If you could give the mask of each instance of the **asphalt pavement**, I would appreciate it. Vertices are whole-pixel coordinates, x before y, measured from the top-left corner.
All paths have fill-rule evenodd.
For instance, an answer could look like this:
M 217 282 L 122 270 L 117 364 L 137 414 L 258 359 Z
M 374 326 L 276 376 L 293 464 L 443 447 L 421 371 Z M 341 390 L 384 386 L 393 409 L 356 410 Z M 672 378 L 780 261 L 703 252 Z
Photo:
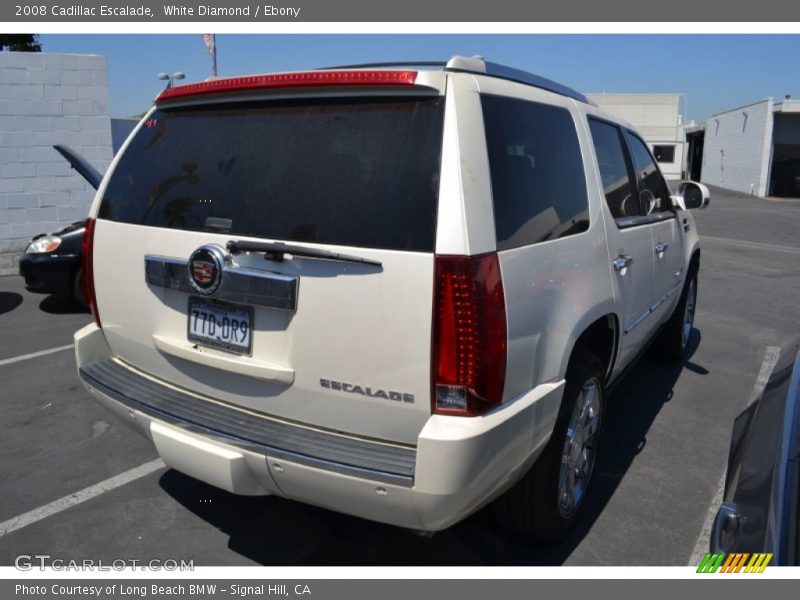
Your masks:
M 0 490 L 0 565 L 10 565 L 19 554 L 44 554 L 63 559 L 192 559 L 196 565 L 522 565 L 553 564 L 588 565 L 685 565 L 690 560 L 719 488 L 725 468 L 732 422 L 748 403 L 765 357 L 800 336 L 800 240 L 800 201 L 762 199 L 715 189 L 710 209 L 695 214 L 703 241 L 698 306 L 690 356 L 682 365 L 665 365 L 648 354 L 615 390 L 610 399 L 604 452 L 601 456 L 587 520 L 568 540 L 558 545 L 542 545 L 508 535 L 495 523 L 489 511 L 482 511 L 453 528 L 426 539 L 407 531 L 272 497 L 236 497 L 152 462 L 158 458 L 150 445 L 89 399 L 76 374 L 71 334 L 92 318 L 65 298 L 27 293 L 19 276 L 0 278 Z M 3 524 L 16 523 L 13 532 L 2 534 Z M 147 474 L 131 471 L 144 464 Z M 52 353 L 27 357 L 54 348 Z

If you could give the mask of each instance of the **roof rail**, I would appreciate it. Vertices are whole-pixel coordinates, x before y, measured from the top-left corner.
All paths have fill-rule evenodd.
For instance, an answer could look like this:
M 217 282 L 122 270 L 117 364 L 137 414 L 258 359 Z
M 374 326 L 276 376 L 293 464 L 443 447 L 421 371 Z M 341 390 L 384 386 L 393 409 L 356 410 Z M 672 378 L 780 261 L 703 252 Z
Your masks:
M 551 80 L 529 72 L 486 61 L 480 56 L 470 57 L 454 56 L 446 64 L 444 70 L 451 72 L 460 72 L 480 74 L 525 84 L 543 89 L 589 104 L 593 104 L 585 95 L 573 89 Z
M 551 80 L 529 72 L 486 61 L 482 56 L 467 57 L 455 55 L 448 62 L 434 61 L 414 61 L 382 62 L 345 65 L 322 68 L 318 70 L 400 67 L 439 67 L 448 72 L 458 72 L 478 74 L 516 82 L 540 88 L 591 105 L 596 105 L 583 94 L 573 89 Z
M 447 63 L 442 61 L 400 61 L 398 62 L 382 62 L 357 64 L 323 67 L 317 70 L 357 69 L 360 68 L 376 68 L 420 66 L 427 67 L 445 67 Z

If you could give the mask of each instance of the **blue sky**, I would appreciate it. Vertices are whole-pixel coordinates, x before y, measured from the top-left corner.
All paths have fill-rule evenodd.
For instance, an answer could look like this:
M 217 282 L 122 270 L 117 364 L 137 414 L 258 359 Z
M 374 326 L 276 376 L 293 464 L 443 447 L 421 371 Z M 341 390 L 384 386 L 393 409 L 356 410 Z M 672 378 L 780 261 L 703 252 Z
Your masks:
M 686 94 L 689 119 L 701 120 L 716 112 L 770 96 L 781 99 L 787 93 L 800 98 L 800 83 L 796 61 L 800 53 L 800 35 L 533 35 L 326 35 L 294 34 L 232 35 L 217 35 L 219 74 L 225 76 L 298 69 L 349 63 L 406 60 L 444 60 L 454 54 L 470 55 L 479 54 L 490 60 L 538 73 L 584 92 L 676 92 Z M 143 35 L 87 35 L 46 34 L 40 36 L 44 52 L 100 53 L 108 57 L 111 116 L 132 116 L 148 108 L 163 83 L 155 78 L 159 72 L 184 71 L 188 81 L 202 80 L 210 74 L 210 59 L 199 34 Z

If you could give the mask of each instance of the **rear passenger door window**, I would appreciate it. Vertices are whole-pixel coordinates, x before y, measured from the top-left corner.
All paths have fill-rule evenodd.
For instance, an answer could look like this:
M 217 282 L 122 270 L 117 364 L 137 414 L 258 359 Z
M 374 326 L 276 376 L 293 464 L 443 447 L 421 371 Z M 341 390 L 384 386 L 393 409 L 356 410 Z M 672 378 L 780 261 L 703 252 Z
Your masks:
M 651 215 L 659 213 L 672 213 L 671 201 L 669 190 L 653 158 L 644 142 L 630 132 L 625 133 L 627 139 L 636 173 L 640 202 L 644 215 Z
M 635 189 L 632 183 L 629 165 L 623 143 L 621 131 L 615 126 L 608 123 L 590 118 L 588 120 L 599 168 L 606 201 L 611 213 L 615 220 L 637 217 L 643 214 L 639 203 L 636 199 Z
M 495 225 L 498 251 L 571 235 L 586 231 L 589 225 L 588 202 L 584 168 L 574 121 L 569 111 L 564 108 L 505 97 L 486 95 L 481 97 L 487 143 L 494 208 Z

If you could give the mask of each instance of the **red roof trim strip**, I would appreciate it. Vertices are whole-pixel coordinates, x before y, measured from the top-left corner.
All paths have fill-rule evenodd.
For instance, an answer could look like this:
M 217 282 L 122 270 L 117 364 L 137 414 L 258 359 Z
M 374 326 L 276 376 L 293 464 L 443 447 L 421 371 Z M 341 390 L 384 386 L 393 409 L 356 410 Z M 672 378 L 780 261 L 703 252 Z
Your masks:
M 226 78 L 168 88 L 162 91 L 157 98 L 157 102 L 194 96 L 262 89 L 331 86 L 396 86 L 415 85 L 417 71 L 395 70 L 359 70 L 357 71 L 320 71 Z

